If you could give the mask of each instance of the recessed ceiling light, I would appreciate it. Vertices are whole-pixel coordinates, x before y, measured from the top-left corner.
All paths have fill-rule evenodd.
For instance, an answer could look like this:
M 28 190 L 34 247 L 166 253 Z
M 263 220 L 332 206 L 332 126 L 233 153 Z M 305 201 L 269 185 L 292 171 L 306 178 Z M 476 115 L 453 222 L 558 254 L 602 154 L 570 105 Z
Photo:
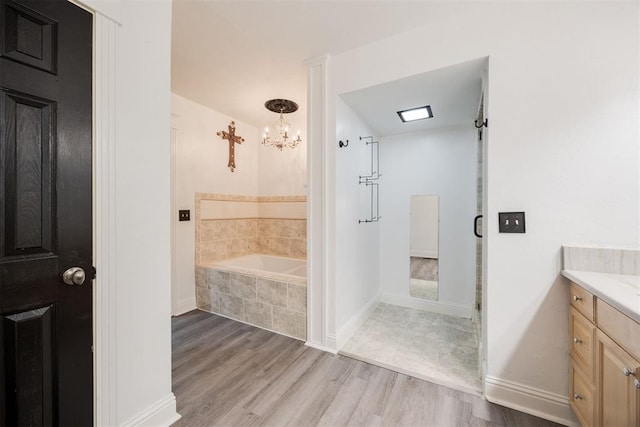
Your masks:
M 431 108 L 428 104 L 427 106 L 419 107 L 396 112 L 403 122 L 407 122 L 424 119 L 430 118 L 434 117 L 433 116 Z

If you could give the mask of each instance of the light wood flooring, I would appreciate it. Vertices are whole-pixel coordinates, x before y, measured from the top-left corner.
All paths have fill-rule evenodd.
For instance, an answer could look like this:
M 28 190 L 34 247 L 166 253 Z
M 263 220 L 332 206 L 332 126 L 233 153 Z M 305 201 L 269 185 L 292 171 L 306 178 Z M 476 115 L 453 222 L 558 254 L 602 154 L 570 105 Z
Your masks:
M 204 312 L 194 311 L 172 319 L 173 339 L 173 390 L 177 399 L 178 411 L 182 416 L 175 426 L 364 426 L 558 426 L 553 423 L 487 402 L 481 398 L 431 383 L 343 356 L 331 354 L 307 347 L 300 341 Z

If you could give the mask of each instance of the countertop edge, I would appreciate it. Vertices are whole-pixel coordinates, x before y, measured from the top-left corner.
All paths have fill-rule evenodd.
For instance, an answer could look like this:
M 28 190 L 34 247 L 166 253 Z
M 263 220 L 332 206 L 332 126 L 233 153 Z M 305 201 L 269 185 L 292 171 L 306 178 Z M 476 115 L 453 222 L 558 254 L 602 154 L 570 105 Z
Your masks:
M 562 270 L 561 275 L 592 293 L 592 294 L 618 310 L 636 322 L 640 324 L 640 312 L 636 311 L 609 295 L 596 285 L 585 279 L 580 276 L 581 271 L 567 270 Z M 584 273 L 597 274 L 601 274 L 605 275 L 606 273 L 583 272 Z

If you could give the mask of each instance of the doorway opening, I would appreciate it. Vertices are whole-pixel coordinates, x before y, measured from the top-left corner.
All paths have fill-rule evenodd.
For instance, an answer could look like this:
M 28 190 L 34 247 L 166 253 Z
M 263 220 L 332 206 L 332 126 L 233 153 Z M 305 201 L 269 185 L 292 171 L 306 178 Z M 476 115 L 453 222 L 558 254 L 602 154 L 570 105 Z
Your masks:
M 483 332 L 481 313 L 483 246 L 473 232 L 476 215 L 482 214 L 484 193 L 481 173 L 485 163 L 475 126 L 487 71 L 487 58 L 482 58 L 430 72 L 340 95 L 337 105 L 338 140 L 357 140 L 356 131 L 368 131 L 379 144 L 379 221 L 374 224 L 351 224 L 341 219 L 350 217 L 344 212 L 336 211 L 336 251 L 347 245 L 351 252 L 361 250 L 376 262 L 358 261 L 346 254 L 336 253 L 335 301 L 350 298 L 354 287 L 362 286 L 361 303 L 348 308 L 344 302 L 336 306 L 338 350 L 342 354 L 467 392 L 482 394 Z M 431 105 L 433 118 L 411 123 L 401 123 L 395 112 L 420 105 Z M 367 195 L 356 186 L 339 185 L 336 189 L 336 199 L 348 197 L 359 201 L 354 208 L 367 210 Z M 336 176 L 342 176 L 347 170 L 362 166 L 357 153 L 345 154 L 337 151 Z M 350 232 L 359 242 L 341 242 Z M 350 161 L 343 161 L 340 156 L 352 156 Z M 365 146 L 355 150 L 366 153 Z

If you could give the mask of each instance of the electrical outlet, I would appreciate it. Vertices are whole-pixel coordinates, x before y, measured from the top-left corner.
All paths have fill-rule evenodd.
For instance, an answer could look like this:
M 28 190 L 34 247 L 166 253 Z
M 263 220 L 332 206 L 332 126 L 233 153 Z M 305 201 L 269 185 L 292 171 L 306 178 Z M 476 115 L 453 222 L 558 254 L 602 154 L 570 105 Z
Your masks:
M 499 212 L 499 233 L 525 233 L 525 212 Z
M 190 210 L 179 210 L 179 221 L 190 221 Z

